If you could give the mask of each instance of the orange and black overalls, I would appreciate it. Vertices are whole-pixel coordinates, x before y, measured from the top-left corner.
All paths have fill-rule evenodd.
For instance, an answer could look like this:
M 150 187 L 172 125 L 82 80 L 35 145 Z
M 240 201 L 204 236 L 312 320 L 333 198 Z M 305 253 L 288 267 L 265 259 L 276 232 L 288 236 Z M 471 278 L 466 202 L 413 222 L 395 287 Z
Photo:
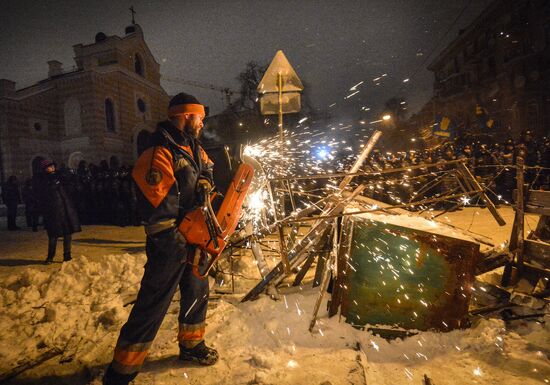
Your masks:
M 104 380 L 105 384 L 127 384 L 136 376 L 160 327 L 178 285 L 181 296 L 180 302 L 178 342 L 182 347 L 191 348 L 203 340 L 209 291 L 208 280 L 202 280 L 192 274 L 192 266 L 186 259 L 194 254 L 195 248 L 187 243 L 177 228 L 184 215 L 198 206 L 198 198 L 196 190 L 198 178 L 206 178 L 212 185 L 212 176 L 213 164 L 197 140 L 180 131 L 169 122 L 161 122 L 154 135 L 153 146 L 145 150 L 138 159 L 132 173 L 137 189 L 139 214 L 144 221 L 147 236 L 146 243 L 147 262 L 136 302 L 126 323 L 122 328 L 116 346 L 113 360 L 107 371 Z

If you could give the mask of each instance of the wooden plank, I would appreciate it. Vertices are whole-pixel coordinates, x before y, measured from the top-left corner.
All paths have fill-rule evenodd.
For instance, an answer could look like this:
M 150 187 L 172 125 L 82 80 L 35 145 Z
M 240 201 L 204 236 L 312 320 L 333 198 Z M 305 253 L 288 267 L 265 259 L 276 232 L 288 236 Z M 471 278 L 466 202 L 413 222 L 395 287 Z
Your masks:
M 517 223 L 517 229 L 516 227 L 517 235 L 517 249 L 513 250 L 516 254 L 516 259 L 518 267 L 520 277 L 522 276 L 523 272 L 524 255 L 523 251 L 524 245 L 524 179 L 524 159 L 521 157 L 517 157 L 517 169 L 516 173 L 517 189 L 518 192 L 517 197 L 516 211 Z
M 526 192 L 525 203 L 531 205 L 545 207 L 550 207 L 550 191 L 536 190 L 529 190 Z M 512 195 L 513 202 L 517 202 L 517 189 L 514 189 Z
M 476 265 L 476 269 L 475 276 L 480 275 L 495 269 L 499 267 L 504 266 L 512 261 L 512 256 L 507 252 L 496 252 L 487 256 L 483 256 L 480 260 Z
M 513 252 L 517 249 L 518 231 L 518 212 L 514 210 L 514 219 L 512 227 L 511 236 L 510 234 L 509 250 Z
M 550 244 L 545 242 L 535 240 L 525 239 L 524 242 L 524 252 L 526 261 L 536 262 L 540 264 L 546 268 L 550 269 Z
M 328 234 L 324 241 L 321 241 L 316 248 L 318 249 L 318 256 L 316 269 L 313 283 L 313 287 L 317 287 L 321 284 L 323 273 L 325 266 L 330 256 L 330 249 L 326 250 L 328 245 L 329 247 L 331 236 L 332 235 Z
M 525 262 L 524 265 L 525 270 L 528 271 L 535 273 L 539 273 L 545 275 L 546 277 L 550 277 L 550 269 L 540 267 L 527 262 Z
M 535 232 L 530 235 L 534 238 L 548 242 L 550 242 L 550 216 L 541 216 L 539 219 Z
M 324 219 L 317 222 L 305 236 L 297 242 L 293 249 L 289 251 L 288 256 L 291 265 L 298 265 L 304 260 L 303 256 L 309 248 L 315 245 L 325 235 L 327 230 L 330 231 L 331 220 Z M 282 262 L 279 262 L 253 289 L 249 291 L 241 301 L 244 302 L 255 298 L 273 281 L 274 285 L 278 284 L 284 277 L 284 266 Z M 328 212 L 331 213 L 341 213 L 347 204 L 347 202 L 342 202 Z M 364 188 L 364 185 L 362 185 L 361 192 Z
M 528 204 L 525 207 L 525 212 L 528 213 L 536 214 L 544 216 L 550 216 L 550 206 L 546 207 L 536 206 Z
M 358 172 L 374 147 L 376 143 L 381 136 L 383 132 L 376 130 L 369 139 L 364 149 L 348 173 L 353 174 Z M 345 176 L 339 185 L 338 190 L 343 191 L 350 183 L 354 177 L 353 175 Z
M 319 255 L 315 272 L 315 274 L 312 287 L 316 287 L 320 285 L 321 283 L 327 261 L 330 256 L 330 254 L 325 252 L 323 252 L 319 254 Z
M 303 263 L 295 277 L 295 279 L 292 285 L 292 286 L 296 286 L 300 285 L 307 272 L 310 268 L 317 255 L 314 252 L 310 253 L 305 262 Z
M 328 219 L 321 219 L 316 222 L 305 236 L 299 240 L 288 254 L 289 261 L 293 267 L 300 265 L 305 259 L 307 255 L 308 248 L 314 246 L 325 236 L 327 232 L 331 230 L 330 226 L 332 222 Z M 258 284 L 245 295 L 241 302 L 256 298 L 270 283 L 277 285 L 284 277 L 284 267 L 281 261 Z M 349 203 L 357 196 L 363 192 L 367 185 L 361 184 L 347 198 L 334 204 L 329 204 L 321 214 L 321 216 L 326 214 L 330 215 L 341 214 Z
M 534 190 L 529 190 L 528 192 L 526 204 L 533 205 L 533 206 L 550 207 L 550 191 Z
M 312 332 L 314 327 L 317 322 L 317 315 L 321 306 L 321 302 L 322 302 L 328 287 L 330 280 L 330 261 L 337 257 L 331 252 L 328 256 L 329 260 L 326 261 L 323 271 L 323 275 L 319 289 L 319 295 L 315 302 L 315 306 L 313 309 L 313 316 L 309 325 L 309 331 Z
M 502 217 L 492 202 L 485 193 L 483 188 L 477 181 L 469 169 L 462 163 L 458 163 L 458 167 L 467 182 L 471 183 L 475 190 L 483 190 L 479 194 L 482 199 L 485 203 L 488 209 L 491 213 L 499 225 L 502 226 L 506 225 L 506 221 Z M 521 157 L 517 159 L 522 159 Z
M 269 271 L 269 268 L 266 261 L 264 256 L 259 242 L 255 241 L 254 241 L 252 242 L 251 243 L 251 247 L 252 253 L 254 257 L 257 262 L 257 266 L 259 271 L 262 278 L 266 278 L 265 277 Z
M 331 223 L 328 219 L 319 219 L 314 225 L 310 231 L 287 252 L 283 248 L 283 244 L 281 238 L 281 255 L 283 260 L 272 270 L 250 291 L 249 291 L 241 301 L 242 302 L 255 298 L 262 292 L 269 283 L 276 285 L 284 278 L 283 273 L 288 272 L 289 269 L 302 263 L 305 259 L 304 255 L 307 248 L 315 245 Z M 348 186 L 355 176 L 353 174 L 359 170 L 383 132 L 377 130 L 373 133 L 359 157 L 355 162 L 350 171 L 351 175 L 345 176 L 339 185 L 340 194 Z M 356 188 L 349 197 L 337 203 L 330 202 L 325 207 L 320 215 L 338 215 L 342 213 L 350 200 L 362 193 L 366 186 L 362 184 Z
M 321 254 L 324 253 L 324 249 L 327 241 L 321 241 L 310 251 L 309 251 L 307 259 L 305 261 L 302 265 L 299 271 L 296 275 L 295 279 L 292 285 L 297 287 L 301 283 L 307 272 L 311 266 L 316 257 L 321 258 Z
M 342 299 L 345 292 L 345 287 L 346 273 L 348 269 L 348 262 L 353 240 L 353 230 L 354 222 L 351 217 L 345 217 L 342 224 L 342 230 L 340 238 L 338 254 L 336 261 L 336 275 L 334 279 L 332 290 L 330 306 L 328 315 L 331 317 L 337 313 L 342 302 Z

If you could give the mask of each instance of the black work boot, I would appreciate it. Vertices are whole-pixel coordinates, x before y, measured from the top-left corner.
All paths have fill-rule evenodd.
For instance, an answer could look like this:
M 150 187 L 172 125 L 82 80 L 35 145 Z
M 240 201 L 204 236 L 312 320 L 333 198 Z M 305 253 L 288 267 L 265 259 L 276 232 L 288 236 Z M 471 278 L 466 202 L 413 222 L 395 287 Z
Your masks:
M 64 262 L 71 261 L 72 259 L 72 258 L 70 253 L 65 253 L 63 259 Z
M 193 362 L 203 365 L 207 366 L 212 365 L 216 363 L 219 357 L 218 352 L 214 349 L 206 346 L 204 341 L 201 341 L 199 344 L 192 348 L 188 349 L 180 345 L 180 349 L 179 360 Z
M 129 374 L 125 374 L 119 373 L 114 370 L 110 364 L 106 371 L 102 380 L 102 385 L 127 385 L 137 376 L 137 372 Z
M 53 262 L 53 257 L 50 257 L 48 256 L 45 261 L 45 264 L 48 265 L 52 264 Z

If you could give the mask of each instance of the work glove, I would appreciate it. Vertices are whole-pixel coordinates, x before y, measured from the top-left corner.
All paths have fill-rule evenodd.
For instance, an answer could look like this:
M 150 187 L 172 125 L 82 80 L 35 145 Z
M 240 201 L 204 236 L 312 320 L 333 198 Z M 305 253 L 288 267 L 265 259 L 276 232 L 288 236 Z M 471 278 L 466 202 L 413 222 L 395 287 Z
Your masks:
M 201 178 L 200 178 L 197 183 L 196 189 L 198 202 L 201 206 L 205 204 L 205 199 L 210 196 L 209 195 L 209 194 L 213 187 L 211 183 L 207 179 Z

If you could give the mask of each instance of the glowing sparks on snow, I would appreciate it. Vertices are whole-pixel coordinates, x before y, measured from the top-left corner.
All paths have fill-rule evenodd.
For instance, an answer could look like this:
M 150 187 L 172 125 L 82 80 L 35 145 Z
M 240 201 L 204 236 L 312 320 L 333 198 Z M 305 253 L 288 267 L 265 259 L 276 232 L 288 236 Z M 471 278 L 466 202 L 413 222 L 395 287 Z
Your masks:
M 371 340 L 370 341 L 370 342 L 373 348 L 377 351 L 381 350 L 380 349 L 378 345 L 377 345 L 375 341 Z
M 480 368 L 478 367 L 473 370 L 473 374 L 476 376 L 480 376 L 480 377 L 482 376 L 482 372 Z
M 288 367 L 286 368 L 290 368 L 293 369 L 298 367 L 299 366 L 297 362 L 298 361 L 293 360 L 289 360 L 286 366 Z

